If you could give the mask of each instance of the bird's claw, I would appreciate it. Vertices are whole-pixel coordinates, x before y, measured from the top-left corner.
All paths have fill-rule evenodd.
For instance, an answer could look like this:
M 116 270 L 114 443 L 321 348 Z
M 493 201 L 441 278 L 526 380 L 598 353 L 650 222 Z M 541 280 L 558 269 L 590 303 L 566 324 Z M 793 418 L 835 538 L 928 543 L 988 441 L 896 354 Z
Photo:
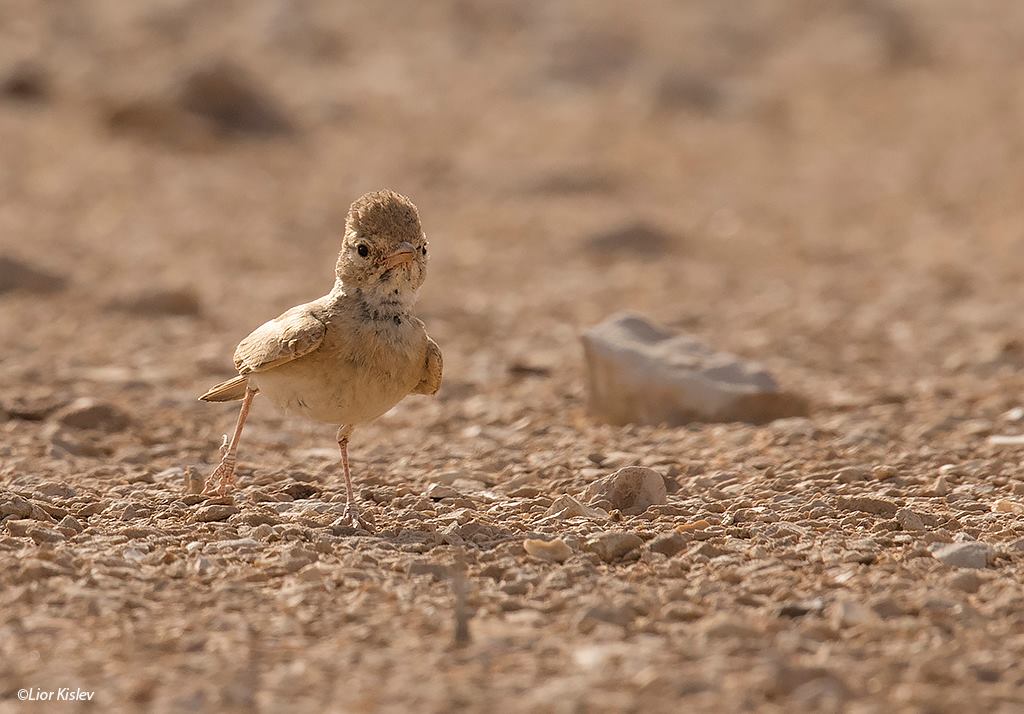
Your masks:
M 214 470 L 207 479 L 203 492 L 204 495 L 217 495 L 221 496 L 228 495 L 232 489 L 234 478 L 234 466 L 222 461 Z
M 352 504 L 347 504 L 343 513 L 332 525 L 336 527 L 351 528 L 358 530 L 363 530 L 372 533 L 373 529 L 366 519 L 361 517 L 359 509 Z

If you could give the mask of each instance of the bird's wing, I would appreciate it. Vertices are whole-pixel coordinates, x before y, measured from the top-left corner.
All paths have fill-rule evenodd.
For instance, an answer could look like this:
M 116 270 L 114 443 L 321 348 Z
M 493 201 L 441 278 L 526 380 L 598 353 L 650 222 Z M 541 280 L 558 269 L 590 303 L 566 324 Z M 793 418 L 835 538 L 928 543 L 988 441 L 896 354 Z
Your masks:
M 442 354 L 439 347 L 435 341 L 428 337 L 426 356 L 421 380 L 411 393 L 418 394 L 433 395 L 439 390 L 442 381 L 443 363 Z
M 326 331 L 326 325 L 315 316 L 308 305 L 301 305 L 287 311 L 278 317 L 263 324 L 240 342 L 234 353 L 234 364 L 241 375 L 269 370 L 313 352 L 322 344 Z

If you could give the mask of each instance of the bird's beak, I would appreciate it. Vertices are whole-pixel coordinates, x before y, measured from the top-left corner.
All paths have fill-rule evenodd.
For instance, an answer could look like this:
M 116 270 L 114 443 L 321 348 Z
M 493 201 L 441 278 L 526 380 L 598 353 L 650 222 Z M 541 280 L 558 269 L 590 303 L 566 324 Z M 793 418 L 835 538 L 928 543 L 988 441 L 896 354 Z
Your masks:
M 401 242 L 391 254 L 387 256 L 384 262 L 386 269 L 391 269 L 403 264 L 411 262 L 415 257 L 415 249 L 411 243 L 407 242 Z

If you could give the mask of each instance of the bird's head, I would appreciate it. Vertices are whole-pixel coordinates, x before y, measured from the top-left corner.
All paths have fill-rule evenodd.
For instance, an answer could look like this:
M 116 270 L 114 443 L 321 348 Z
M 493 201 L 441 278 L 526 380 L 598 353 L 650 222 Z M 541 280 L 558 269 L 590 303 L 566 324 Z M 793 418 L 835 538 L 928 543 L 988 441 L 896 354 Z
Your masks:
M 366 292 L 377 292 L 398 297 L 404 302 L 413 300 L 425 277 L 427 258 L 427 243 L 415 205 L 406 197 L 389 190 L 366 193 L 352 204 L 348 213 L 343 241 L 336 267 L 336 274 L 346 288 L 359 288 Z

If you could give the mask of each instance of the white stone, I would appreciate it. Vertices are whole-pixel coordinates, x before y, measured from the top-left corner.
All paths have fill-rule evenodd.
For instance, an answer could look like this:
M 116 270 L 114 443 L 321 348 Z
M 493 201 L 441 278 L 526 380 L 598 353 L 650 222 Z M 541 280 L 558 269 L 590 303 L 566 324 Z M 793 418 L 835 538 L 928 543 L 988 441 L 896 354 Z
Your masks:
M 615 424 L 635 423 L 679 425 L 694 421 L 720 422 L 735 421 L 761 423 L 780 418 L 806 415 L 808 408 L 804 398 L 780 390 L 774 379 L 761 367 L 729 354 L 718 352 L 692 338 L 656 326 L 636 314 L 619 314 L 588 330 L 582 337 L 588 373 L 589 406 L 593 415 Z
M 1024 421 L 1024 407 L 1017 406 L 1009 410 L 1002 415 L 1002 418 L 1007 421 L 1018 422 Z
M 1024 446 L 1024 434 L 1019 435 L 993 435 L 988 437 L 988 442 L 990 445 L 1001 446 Z
M 933 557 L 952 567 L 981 569 L 986 567 L 992 559 L 994 554 L 992 549 L 989 545 L 979 542 L 965 542 L 939 545 L 932 548 Z

